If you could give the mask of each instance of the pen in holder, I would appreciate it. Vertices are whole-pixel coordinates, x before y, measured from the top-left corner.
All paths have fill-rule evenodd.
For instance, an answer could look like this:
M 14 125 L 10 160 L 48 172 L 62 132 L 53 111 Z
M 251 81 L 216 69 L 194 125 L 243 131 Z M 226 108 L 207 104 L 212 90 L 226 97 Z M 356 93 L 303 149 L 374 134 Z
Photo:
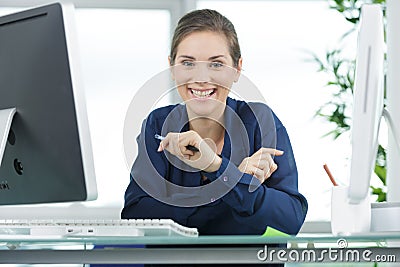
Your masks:
M 327 165 L 325 163 L 323 166 L 329 178 L 333 185 L 332 189 L 331 200 L 331 228 L 332 234 L 337 235 L 347 235 L 353 233 L 363 233 L 370 232 L 371 216 L 371 205 L 369 199 L 367 197 L 358 203 L 351 203 L 350 200 L 348 190 L 349 192 L 349 186 L 339 186 L 337 182 L 336 182 Z

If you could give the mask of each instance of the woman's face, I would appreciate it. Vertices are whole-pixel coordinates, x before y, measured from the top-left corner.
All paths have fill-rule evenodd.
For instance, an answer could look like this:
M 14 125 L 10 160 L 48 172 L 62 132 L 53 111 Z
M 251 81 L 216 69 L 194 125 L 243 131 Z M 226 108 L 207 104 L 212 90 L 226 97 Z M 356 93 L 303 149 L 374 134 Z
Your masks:
M 240 73 L 241 65 L 241 58 L 237 67 L 233 67 L 233 61 L 230 55 L 228 43 L 224 34 L 207 31 L 193 32 L 183 39 L 178 46 L 175 60 L 175 64 L 172 68 L 172 73 L 178 87 L 178 91 L 180 95 L 185 102 L 191 116 L 207 117 L 217 119 L 221 116 L 225 108 L 226 100 L 233 82 L 237 80 Z

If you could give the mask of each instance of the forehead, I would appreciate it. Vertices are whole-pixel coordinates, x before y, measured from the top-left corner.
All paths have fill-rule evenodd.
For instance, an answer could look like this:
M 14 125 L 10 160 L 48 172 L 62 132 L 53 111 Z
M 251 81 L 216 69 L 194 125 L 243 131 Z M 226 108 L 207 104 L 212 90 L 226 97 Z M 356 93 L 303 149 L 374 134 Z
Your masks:
M 207 59 L 210 57 L 217 55 L 222 55 L 229 56 L 229 47 L 228 42 L 226 36 L 222 33 L 208 31 L 192 32 L 184 38 L 179 44 L 177 48 L 177 58 L 181 55 L 185 55 L 194 57 L 198 60 Z

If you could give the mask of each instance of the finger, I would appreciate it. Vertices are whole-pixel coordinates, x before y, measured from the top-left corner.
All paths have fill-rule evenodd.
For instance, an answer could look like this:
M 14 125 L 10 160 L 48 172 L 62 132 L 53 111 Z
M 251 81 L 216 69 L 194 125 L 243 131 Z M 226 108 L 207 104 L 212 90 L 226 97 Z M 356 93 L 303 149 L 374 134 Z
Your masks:
M 157 150 L 159 152 L 163 151 L 164 150 L 168 147 L 169 144 L 169 140 L 165 139 L 161 141 Z
M 264 179 L 266 180 L 272 175 L 273 171 L 272 165 L 271 168 L 270 168 L 264 172 Z
M 187 150 L 186 147 L 185 143 L 180 140 L 179 140 L 178 144 L 177 144 L 179 152 L 180 152 L 180 154 L 184 155 L 185 150 Z
M 192 155 L 199 150 L 200 145 L 198 144 L 199 140 L 199 135 L 194 131 L 187 131 L 189 132 L 184 132 L 179 134 L 178 138 L 180 150 L 185 154 L 185 151 L 190 151 L 189 154 Z
M 278 165 L 275 163 L 273 163 L 270 169 L 271 170 L 271 174 L 277 170 L 278 169 Z
M 250 157 L 245 159 L 242 164 L 243 164 L 243 168 L 245 173 L 253 174 L 254 169 L 261 169 L 266 168 L 267 164 L 269 169 L 269 167 L 268 162 L 264 159 L 260 159 L 260 156 L 257 156 L 259 157 L 253 155 L 253 156 Z
M 164 150 L 166 150 L 170 152 L 171 149 L 169 148 L 172 146 L 172 142 L 173 138 L 175 135 L 175 133 L 168 133 L 165 137 L 160 143 L 160 144 L 158 148 L 158 152 L 160 152 Z
M 186 158 L 186 156 L 193 156 L 194 154 L 194 152 L 188 149 L 186 145 L 184 143 L 180 143 L 178 144 L 179 152 L 180 154 Z
M 187 155 L 192 156 L 195 154 L 193 150 L 189 149 L 189 145 L 191 145 L 191 140 L 190 136 L 186 133 L 183 133 L 179 134 L 178 139 L 178 147 L 180 151 L 181 154 L 186 156 Z
M 252 156 L 257 156 L 262 155 L 263 151 L 263 148 L 261 148 L 255 152 Z
M 267 153 L 271 155 L 278 156 L 280 156 L 284 154 L 284 151 L 272 148 L 266 148 L 264 147 L 259 150 L 260 151 L 264 154 Z
M 239 170 L 244 173 L 249 173 L 246 171 L 249 165 L 249 159 L 251 158 L 247 157 L 245 158 L 244 158 L 240 165 L 238 167 Z
M 186 146 L 189 145 L 196 147 L 198 147 L 198 143 L 202 140 L 198 133 L 192 130 L 186 132 L 180 133 L 180 137 L 179 135 L 180 141 L 187 143 L 186 144 Z
M 274 161 L 273 160 L 271 154 L 268 153 L 262 150 L 259 150 L 259 151 L 252 155 L 250 158 L 251 163 L 255 166 L 261 166 L 266 167 L 266 163 L 269 167 L 269 163 Z
M 259 159 L 254 162 L 252 162 L 252 165 L 262 170 L 267 170 L 269 169 L 271 165 L 271 161 L 266 158 L 264 159 Z
M 166 150 L 173 155 L 182 157 L 183 156 L 178 146 L 179 145 L 178 140 L 178 134 L 176 133 L 169 133 L 166 137 L 162 142 L 163 142 L 164 149 Z M 164 143 L 167 142 L 167 145 Z
M 261 183 L 263 183 L 265 179 L 265 174 L 263 170 L 262 172 L 262 170 L 255 167 L 254 166 L 251 170 L 252 175 L 256 177 Z
M 271 175 L 271 173 L 270 169 L 264 172 L 264 181 L 268 179 Z
M 171 133 L 167 135 L 166 138 L 170 142 L 169 145 L 170 149 L 168 151 L 174 155 L 178 157 L 184 158 L 183 157 L 187 154 L 183 152 L 186 150 L 185 143 L 185 141 L 182 134 L 180 133 Z
M 269 169 L 269 170 L 265 172 L 265 177 L 264 175 L 265 180 L 267 179 L 277 170 L 278 166 L 277 164 L 273 163 Z

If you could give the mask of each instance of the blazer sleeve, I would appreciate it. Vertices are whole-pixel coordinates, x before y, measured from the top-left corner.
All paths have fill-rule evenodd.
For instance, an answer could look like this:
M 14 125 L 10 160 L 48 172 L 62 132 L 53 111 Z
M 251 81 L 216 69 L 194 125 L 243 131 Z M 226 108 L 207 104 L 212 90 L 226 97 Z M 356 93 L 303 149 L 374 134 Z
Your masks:
M 284 151 L 284 155 L 275 157 L 274 160 L 277 164 L 278 168 L 267 181 L 260 185 L 259 181 L 251 175 L 240 172 L 236 165 L 232 163 L 229 159 L 222 157 L 222 163 L 220 168 L 216 173 L 206 175 L 211 181 L 220 178 L 228 184 L 237 181 L 236 177 L 241 177 L 237 183 L 229 193 L 222 197 L 222 201 L 228 204 L 231 208 L 235 219 L 240 223 L 250 225 L 258 230 L 261 235 L 267 229 L 267 225 L 291 235 L 297 234 L 304 222 L 308 207 L 305 197 L 298 192 L 298 174 L 294 156 L 288 134 L 285 128 L 276 117 L 276 148 Z
M 121 213 L 121 218 L 126 219 L 150 219 L 155 218 L 160 219 L 167 218 L 172 219 L 179 223 L 183 223 L 184 219 L 174 206 L 166 204 L 159 200 L 157 196 L 161 197 L 166 196 L 167 192 L 164 178 L 168 171 L 168 165 L 164 153 L 157 153 L 158 143 L 154 136 L 156 132 L 154 128 L 154 122 L 150 115 L 149 118 L 143 122 L 141 132 L 137 138 L 138 150 L 138 154 L 132 167 L 130 177 L 130 182 L 125 192 L 125 203 Z

